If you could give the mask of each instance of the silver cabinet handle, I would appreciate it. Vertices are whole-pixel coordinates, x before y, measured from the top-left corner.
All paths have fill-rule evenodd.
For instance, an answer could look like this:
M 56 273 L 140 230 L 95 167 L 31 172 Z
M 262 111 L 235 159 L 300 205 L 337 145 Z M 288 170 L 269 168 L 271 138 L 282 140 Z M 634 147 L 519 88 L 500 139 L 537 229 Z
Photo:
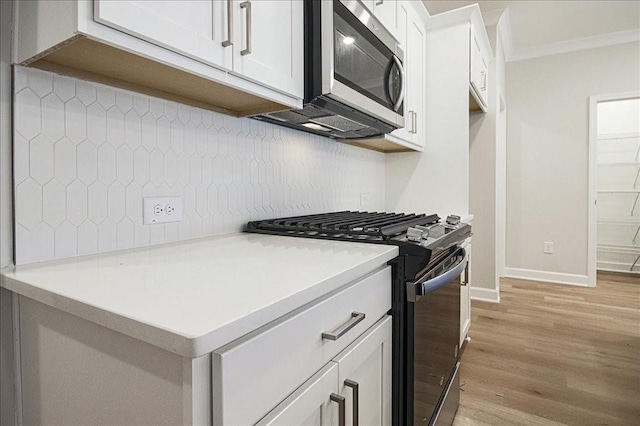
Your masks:
M 469 283 L 469 262 L 467 262 L 467 263 L 464 270 L 464 280 L 461 280 L 461 286 L 467 286 Z
M 376 5 L 382 5 L 384 2 L 384 0 L 378 0 L 377 2 L 376 0 Z
M 414 126 L 413 133 L 416 134 L 417 134 L 417 112 L 415 111 L 413 111 L 413 122 Z
M 364 320 L 366 316 L 365 313 L 356 312 L 352 312 L 350 319 L 342 325 L 334 330 L 330 332 L 322 332 L 322 339 L 337 340 L 353 328 L 359 323 Z
M 227 40 L 222 42 L 222 46 L 224 47 L 233 46 L 233 38 L 232 40 L 233 34 L 233 0 L 227 0 Z
M 339 423 L 338 421 L 339 426 L 345 426 L 346 422 L 345 404 L 345 399 L 344 397 L 334 393 L 333 392 L 330 396 L 330 401 L 338 403 L 339 414 L 338 415 Z
M 351 388 L 353 393 L 352 414 L 352 426 L 359 426 L 359 384 L 353 380 L 347 379 L 344 381 L 344 385 Z
M 487 89 L 487 75 L 486 71 L 482 71 L 481 73 L 483 81 L 482 87 L 481 90 L 484 91 Z
M 242 57 L 251 53 L 251 40 L 252 36 L 251 27 L 252 16 L 251 9 L 251 1 L 246 1 L 240 4 L 241 9 L 246 9 L 246 18 L 247 22 L 246 31 L 247 45 L 246 49 L 240 51 Z

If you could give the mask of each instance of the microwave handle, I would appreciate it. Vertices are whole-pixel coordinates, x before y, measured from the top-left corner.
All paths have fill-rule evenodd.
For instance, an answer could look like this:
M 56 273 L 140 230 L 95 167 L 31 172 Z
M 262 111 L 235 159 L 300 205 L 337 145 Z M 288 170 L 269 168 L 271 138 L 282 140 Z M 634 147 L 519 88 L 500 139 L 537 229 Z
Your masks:
M 394 54 L 393 59 L 395 64 L 398 68 L 400 72 L 401 87 L 399 96 L 394 105 L 394 111 L 397 111 L 403 101 L 405 97 L 405 91 L 406 87 L 405 80 L 405 72 L 402 64 L 398 57 Z

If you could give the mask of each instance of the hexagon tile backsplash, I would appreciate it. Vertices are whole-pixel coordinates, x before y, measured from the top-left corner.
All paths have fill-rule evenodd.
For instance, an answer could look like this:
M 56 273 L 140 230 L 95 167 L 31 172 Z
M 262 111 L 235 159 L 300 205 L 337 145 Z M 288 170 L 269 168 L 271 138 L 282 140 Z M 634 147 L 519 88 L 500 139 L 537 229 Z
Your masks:
M 360 209 L 360 193 L 370 194 L 369 210 L 382 210 L 384 206 L 384 155 L 250 119 L 240 119 L 103 85 L 69 78 L 31 68 L 15 67 L 14 172 L 16 220 L 16 265 L 209 236 L 238 232 L 248 220 L 348 209 Z M 142 225 L 142 197 L 182 196 L 184 209 L 182 223 Z

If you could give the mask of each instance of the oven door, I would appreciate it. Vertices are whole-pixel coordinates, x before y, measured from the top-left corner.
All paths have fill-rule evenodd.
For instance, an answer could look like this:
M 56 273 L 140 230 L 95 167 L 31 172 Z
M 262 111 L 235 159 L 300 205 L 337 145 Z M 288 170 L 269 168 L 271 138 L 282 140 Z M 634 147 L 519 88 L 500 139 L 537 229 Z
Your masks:
M 403 65 L 404 55 L 397 41 L 358 0 L 334 0 L 322 2 L 321 16 L 322 24 L 322 91 L 324 95 L 374 117 L 396 127 L 404 127 L 404 112 L 405 78 Z
M 459 389 L 456 385 L 460 326 L 460 298 L 461 274 L 469 261 L 463 248 L 458 248 L 418 281 L 407 285 L 415 287 L 408 294 L 409 303 L 408 310 L 411 319 L 409 323 L 409 345 L 408 356 L 414 358 L 410 361 L 413 368 L 412 376 L 406 382 L 413 388 L 409 390 L 409 401 L 413 400 L 413 404 L 409 403 L 407 419 L 413 419 L 413 425 L 433 424 L 450 425 L 457 409 L 459 400 Z

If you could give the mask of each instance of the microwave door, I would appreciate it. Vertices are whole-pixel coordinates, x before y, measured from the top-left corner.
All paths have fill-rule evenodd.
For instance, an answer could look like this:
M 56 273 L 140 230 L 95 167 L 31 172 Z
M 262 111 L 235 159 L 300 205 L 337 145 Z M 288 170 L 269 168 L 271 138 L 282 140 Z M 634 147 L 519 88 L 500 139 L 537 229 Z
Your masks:
M 375 117 L 396 127 L 404 125 L 403 109 L 404 85 L 404 71 L 402 65 L 403 54 L 395 41 L 368 11 L 357 2 L 335 0 L 331 2 L 323 2 L 322 19 L 333 25 L 323 25 L 322 32 L 323 94 L 331 98 L 354 108 L 362 110 Z M 382 40 L 393 44 L 391 50 Z

